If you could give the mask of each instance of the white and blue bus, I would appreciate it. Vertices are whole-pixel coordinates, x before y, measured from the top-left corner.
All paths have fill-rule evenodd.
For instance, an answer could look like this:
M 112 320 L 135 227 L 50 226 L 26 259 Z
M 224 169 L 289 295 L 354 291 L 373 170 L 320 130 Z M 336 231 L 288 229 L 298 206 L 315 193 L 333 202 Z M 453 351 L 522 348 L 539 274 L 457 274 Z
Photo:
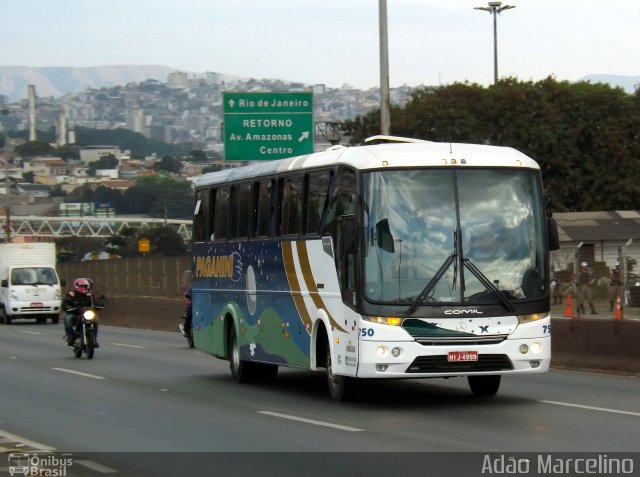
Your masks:
M 512 148 L 481 145 L 439 143 L 395 138 L 396 142 L 354 147 L 334 146 L 327 151 L 206 174 L 197 179 L 193 231 L 193 323 L 195 348 L 230 361 L 231 376 L 238 382 L 276 379 L 279 365 L 326 371 L 331 398 L 340 401 L 351 397 L 359 378 L 425 378 L 466 376 L 473 395 L 491 396 L 497 393 L 502 375 L 547 372 L 551 358 L 549 276 L 549 251 L 557 248 L 557 231 L 546 206 L 538 163 Z

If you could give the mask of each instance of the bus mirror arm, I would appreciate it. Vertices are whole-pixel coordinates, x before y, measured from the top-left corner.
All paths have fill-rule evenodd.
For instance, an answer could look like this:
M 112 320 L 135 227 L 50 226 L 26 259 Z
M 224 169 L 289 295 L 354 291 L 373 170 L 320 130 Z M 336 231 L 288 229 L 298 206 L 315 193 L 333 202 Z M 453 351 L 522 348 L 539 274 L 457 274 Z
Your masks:
M 552 218 L 548 218 L 548 224 L 547 228 L 548 232 L 548 242 L 550 251 L 555 251 L 559 249 L 559 236 L 556 219 Z
M 345 254 L 354 254 L 356 250 L 357 237 L 356 224 L 353 216 L 344 216 L 344 223 L 342 237 L 342 249 Z

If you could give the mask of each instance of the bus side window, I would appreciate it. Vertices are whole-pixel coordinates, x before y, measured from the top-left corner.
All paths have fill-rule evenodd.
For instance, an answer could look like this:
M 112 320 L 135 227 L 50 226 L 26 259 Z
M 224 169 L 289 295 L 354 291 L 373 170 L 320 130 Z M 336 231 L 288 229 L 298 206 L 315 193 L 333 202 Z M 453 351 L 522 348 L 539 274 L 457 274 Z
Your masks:
M 313 173 L 308 175 L 307 195 L 306 235 L 315 235 L 320 233 L 321 222 L 328 196 L 328 189 L 330 176 L 329 171 L 325 171 L 318 173 Z
M 214 211 L 212 219 L 213 219 L 213 229 L 212 240 L 223 240 L 227 238 L 227 228 L 229 217 L 229 197 L 230 195 L 228 186 L 226 186 L 215 190 Z
M 272 180 L 263 180 L 255 184 L 254 191 L 254 199 L 253 204 L 254 216 L 253 237 L 266 237 L 270 236 L 271 208 L 271 202 Z
M 193 224 L 193 242 L 204 242 L 207 238 L 207 227 L 208 203 L 208 190 L 200 190 L 196 196 L 196 203 L 194 211 Z
M 282 185 L 281 214 L 280 230 L 282 235 L 297 235 L 301 232 L 302 214 L 302 187 L 303 181 L 300 175 L 285 178 Z
M 250 226 L 251 208 L 251 183 L 243 183 L 232 186 L 231 193 L 231 223 L 230 238 L 234 239 L 243 238 L 247 238 Z

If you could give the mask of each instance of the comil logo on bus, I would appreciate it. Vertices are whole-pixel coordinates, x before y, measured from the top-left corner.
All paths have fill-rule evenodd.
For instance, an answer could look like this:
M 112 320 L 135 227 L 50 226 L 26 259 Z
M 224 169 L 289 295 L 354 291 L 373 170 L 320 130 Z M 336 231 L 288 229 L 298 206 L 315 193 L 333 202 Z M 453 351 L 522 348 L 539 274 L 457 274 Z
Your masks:
M 476 309 L 453 309 L 451 310 L 445 310 L 444 314 L 447 315 L 457 315 L 455 316 L 474 314 L 482 314 L 484 313 Z
M 230 255 L 215 256 L 200 256 L 196 257 L 195 273 L 197 277 L 215 278 L 229 278 L 234 282 L 239 281 L 242 275 L 242 263 L 241 256 L 236 252 Z

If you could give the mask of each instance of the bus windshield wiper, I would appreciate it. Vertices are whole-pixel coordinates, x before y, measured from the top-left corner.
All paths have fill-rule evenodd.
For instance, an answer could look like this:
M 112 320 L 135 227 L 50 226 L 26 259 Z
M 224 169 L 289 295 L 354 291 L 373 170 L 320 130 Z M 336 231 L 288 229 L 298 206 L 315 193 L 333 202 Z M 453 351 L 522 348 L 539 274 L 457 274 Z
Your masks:
M 457 254 L 451 254 L 445 261 L 418 296 L 412 305 L 405 314 L 410 315 L 414 313 L 428 295 L 432 292 L 436 285 L 445 273 L 450 266 L 457 258 Z
M 489 280 L 471 260 L 467 258 L 463 259 L 463 263 L 470 272 L 493 294 L 498 297 L 502 305 L 510 312 L 515 313 L 515 310 L 513 306 L 496 286 L 496 285 Z

